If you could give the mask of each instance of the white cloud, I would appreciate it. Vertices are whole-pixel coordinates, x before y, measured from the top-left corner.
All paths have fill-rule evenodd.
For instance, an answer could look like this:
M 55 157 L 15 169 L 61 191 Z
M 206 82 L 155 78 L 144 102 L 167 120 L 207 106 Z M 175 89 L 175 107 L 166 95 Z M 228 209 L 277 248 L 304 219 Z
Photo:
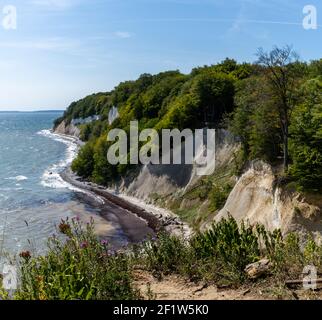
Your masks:
M 8 41 L 6 42 L 0 41 L 0 48 L 19 49 L 32 49 L 37 50 L 58 51 L 63 52 L 75 48 L 79 45 L 78 41 L 68 39 L 60 38 L 47 38 L 49 39 L 44 39 L 32 41 L 33 40 L 23 41 Z
M 33 5 L 50 8 L 59 9 L 66 9 L 71 7 L 76 4 L 77 1 L 75 0 L 31 0 L 31 2 Z
M 133 37 L 131 36 L 133 35 L 129 32 L 123 31 L 117 31 L 112 34 L 115 36 L 115 37 L 125 39 Z

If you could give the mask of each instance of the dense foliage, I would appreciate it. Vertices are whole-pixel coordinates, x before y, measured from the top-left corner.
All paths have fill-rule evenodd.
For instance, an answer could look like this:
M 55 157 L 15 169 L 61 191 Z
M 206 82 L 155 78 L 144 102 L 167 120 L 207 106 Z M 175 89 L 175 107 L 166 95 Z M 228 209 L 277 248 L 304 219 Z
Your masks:
M 321 190 L 322 186 L 321 173 L 321 162 L 322 152 L 321 137 L 318 133 L 321 129 L 321 70 L 322 60 L 308 63 L 295 62 L 285 66 L 283 70 L 292 69 L 292 90 L 288 89 L 282 98 L 288 101 L 285 111 L 281 111 L 281 99 L 272 86 L 271 80 L 265 74 L 265 68 L 259 68 L 248 78 L 238 82 L 236 89 L 235 100 L 236 107 L 230 119 L 229 128 L 241 141 L 245 160 L 257 158 L 263 159 L 273 164 L 279 164 L 284 157 L 285 174 L 296 181 L 299 186 L 308 190 L 315 191 Z M 289 163 L 291 167 L 287 170 Z
M 295 110 L 293 116 L 293 121 L 291 127 L 291 147 L 293 163 L 291 169 L 291 173 L 299 182 L 301 186 L 318 191 L 321 187 L 322 182 L 322 75 L 320 77 L 308 80 L 304 83 L 301 89 L 302 96 L 302 100 Z
M 120 165 L 114 166 L 107 162 L 106 156 L 109 145 L 106 138 L 106 133 L 113 128 L 120 128 L 128 132 L 130 121 L 138 119 L 139 129 L 152 128 L 159 130 L 163 128 L 175 129 L 200 128 L 206 125 L 214 127 L 220 125 L 223 115 L 231 112 L 234 108 L 234 95 L 236 82 L 248 76 L 252 70 L 252 66 L 247 64 L 238 64 L 233 60 L 228 59 L 217 65 L 194 69 L 190 75 L 184 75 L 177 71 L 164 72 L 153 76 L 145 73 L 137 81 L 129 81 L 122 83 L 109 93 L 90 96 L 70 106 L 62 119 L 58 119 L 56 125 L 64 119 L 68 122 L 73 118 L 90 116 L 96 109 L 96 114 L 101 115 L 101 119 L 81 126 L 81 138 L 88 142 L 72 165 L 72 169 L 80 175 L 105 185 L 127 173 L 130 167 L 129 165 Z M 111 126 L 108 122 L 108 112 L 112 106 L 117 106 L 120 116 Z M 88 105 L 88 109 L 84 106 Z

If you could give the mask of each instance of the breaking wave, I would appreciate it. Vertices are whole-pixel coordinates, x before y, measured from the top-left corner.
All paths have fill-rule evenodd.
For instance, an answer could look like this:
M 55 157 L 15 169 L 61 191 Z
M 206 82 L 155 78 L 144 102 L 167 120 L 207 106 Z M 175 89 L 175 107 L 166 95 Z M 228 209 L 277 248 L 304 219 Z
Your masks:
M 83 190 L 74 186 L 67 182 L 61 177 L 61 173 L 70 165 L 77 155 L 79 148 L 79 146 L 75 138 L 70 137 L 57 134 L 54 133 L 49 130 L 41 130 L 38 134 L 62 143 L 67 146 L 66 154 L 66 158 L 55 164 L 46 169 L 42 176 L 41 180 L 41 184 L 45 187 L 49 188 L 62 189 L 68 189 L 72 191 L 83 193 L 87 194 L 95 198 L 100 203 L 104 202 L 101 197 L 97 196 L 92 193 L 88 191 Z

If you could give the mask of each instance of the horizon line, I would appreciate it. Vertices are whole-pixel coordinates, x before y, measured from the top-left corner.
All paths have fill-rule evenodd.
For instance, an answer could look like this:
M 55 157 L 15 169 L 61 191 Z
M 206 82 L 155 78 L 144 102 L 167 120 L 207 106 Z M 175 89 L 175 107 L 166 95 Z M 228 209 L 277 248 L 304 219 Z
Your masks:
M 41 109 L 36 110 L 38 109 L 32 110 L 0 110 L 0 113 L 26 113 L 30 112 L 28 113 L 39 112 L 58 112 L 65 111 L 66 109 L 66 108 L 64 109 L 45 109 L 41 110 Z

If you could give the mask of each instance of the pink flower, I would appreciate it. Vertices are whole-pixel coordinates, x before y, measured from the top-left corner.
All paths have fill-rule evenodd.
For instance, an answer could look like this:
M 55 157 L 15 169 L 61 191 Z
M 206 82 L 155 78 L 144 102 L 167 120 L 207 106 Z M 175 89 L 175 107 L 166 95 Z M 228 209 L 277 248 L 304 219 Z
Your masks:
M 102 240 L 101 243 L 102 246 L 107 246 L 108 245 L 108 241 L 106 240 Z
M 88 242 L 85 241 L 81 243 L 80 246 L 83 250 L 84 249 L 88 248 Z

